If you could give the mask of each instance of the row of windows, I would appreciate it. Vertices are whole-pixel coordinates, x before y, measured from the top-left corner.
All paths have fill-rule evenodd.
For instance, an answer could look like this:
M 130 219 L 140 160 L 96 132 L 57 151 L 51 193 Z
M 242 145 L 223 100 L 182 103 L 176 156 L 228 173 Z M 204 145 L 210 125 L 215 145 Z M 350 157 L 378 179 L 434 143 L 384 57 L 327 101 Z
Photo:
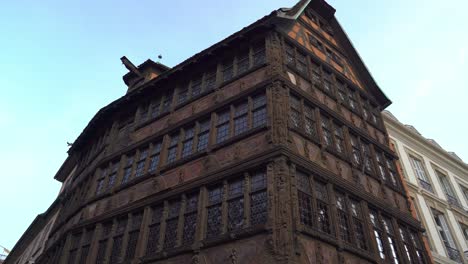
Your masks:
M 267 178 L 264 170 L 255 170 L 201 189 L 190 191 L 185 194 L 160 202 L 150 207 L 148 224 L 145 228 L 142 226 L 143 210 L 116 218 L 102 223 L 100 234 L 94 234 L 94 228 L 88 228 L 72 234 L 66 263 L 85 263 L 90 251 L 91 239 L 96 236 L 97 242 L 97 255 L 94 263 L 118 263 L 135 259 L 137 246 L 144 239 L 146 243 L 145 255 L 152 255 L 160 252 L 189 247 L 197 240 L 211 240 L 228 233 L 242 232 L 246 228 L 254 228 L 267 222 Z M 142 227 L 147 230 L 147 237 L 141 238 Z M 201 237 L 196 236 L 201 230 L 205 230 Z M 202 224 L 202 212 L 207 216 Z
M 326 32 L 327 33 L 331 36 L 333 36 L 333 31 L 329 23 L 319 16 L 314 12 L 312 10 L 308 9 L 305 13 L 307 17 L 308 18 L 312 21 L 319 26 L 319 28 Z
M 409 155 L 410 162 L 416 175 L 419 185 L 426 190 L 430 192 L 435 193 L 430 179 L 426 171 L 426 168 L 422 160 L 412 155 Z M 453 188 L 447 175 L 438 169 L 434 169 L 435 173 L 441 185 L 443 191 L 446 197 L 449 204 L 459 208 L 463 208 Z M 459 185 L 466 196 L 468 192 L 467 189 L 463 186 Z M 466 198 L 468 202 L 468 196 Z
M 286 63 L 304 75 L 310 76 L 312 83 L 326 94 L 332 98 L 339 101 L 343 105 L 351 111 L 355 113 L 371 124 L 377 127 L 382 127 L 381 119 L 378 113 L 379 112 L 378 107 L 365 98 L 345 81 L 341 79 L 330 71 L 316 62 L 306 54 L 297 49 L 294 45 L 285 42 L 285 51 Z M 330 52 L 332 59 L 337 60 L 334 55 Z
M 205 72 L 198 75 L 182 84 L 175 89 L 168 89 L 163 93 L 159 95 L 154 99 L 140 107 L 137 114 L 139 118 L 139 124 L 156 118 L 171 111 L 172 107 L 182 104 L 190 100 L 198 98 L 214 90 L 217 85 L 217 80 L 223 82 L 228 81 L 239 75 L 244 73 L 251 69 L 264 64 L 266 61 L 266 55 L 264 41 L 244 48 L 233 57 L 225 60 L 220 64 L 220 69 L 218 74 L 217 66 L 214 66 Z M 80 164 L 87 164 L 93 156 L 103 145 L 109 134 L 109 129 L 102 136 L 98 138 L 96 142 L 83 152 Z M 135 116 L 132 114 L 120 119 L 118 127 L 118 136 L 123 137 L 131 129 L 134 124 Z
M 380 177 L 387 184 L 396 188 L 400 188 L 399 179 L 393 158 L 392 158 L 371 144 L 351 132 L 347 133 L 344 125 L 322 113 L 316 108 L 302 99 L 294 95 L 290 95 L 290 122 L 293 128 L 300 131 L 308 136 L 315 142 L 321 142 L 328 148 L 346 159 L 349 157 L 353 164 L 359 168 L 363 168 L 366 173 Z
M 316 48 L 321 51 L 326 55 L 328 59 L 333 60 L 337 65 L 342 66 L 343 66 L 344 63 L 343 60 L 337 53 L 326 47 L 324 45 L 318 38 L 310 34 L 308 34 L 309 43 Z
M 96 193 L 97 195 L 113 188 L 118 178 L 120 170 L 122 175 L 121 184 L 125 184 L 134 178 L 137 178 L 146 174 L 155 172 L 160 164 L 161 152 L 164 144 L 166 150 L 166 164 L 170 164 L 176 161 L 204 151 L 210 146 L 221 143 L 232 137 L 239 135 L 253 129 L 266 125 L 267 120 L 266 97 L 264 93 L 246 97 L 243 101 L 231 105 L 227 108 L 217 112 L 213 115 L 172 132 L 167 136 L 163 144 L 163 140 L 156 141 L 148 146 L 141 148 L 137 151 L 126 155 L 125 160 L 120 159 L 109 163 L 106 167 L 101 168 L 96 185 Z M 212 135 L 214 137 L 213 142 L 209 139 Z
M 325 235 L 334 236 L 336 235 L 349 246 L 354 246 L 361 250 L 368 251 L 370 247 L 365 226 L 365 218 L 370 220 L 373 229 L 371 237 L 374 238 L 380 258 L 384 259 L 396 264 L 403 263 L 402 259 L 407 258 L 413 263 L 427 263 L 423 254 L 424 251 L 420 240 L 416 231 L 409 228 L 402 224 L 398 224 L 398 233 L 395 231 L 396 227 L 393 219 L 380 213 L 376 210 L 370 209 L 368 219 L 363 213 L 362 205 L 360 201 L 339 190 L 329 191 L 334 189 L 332 186 L 321 181 L 312 175 L 297 171 L 296 174 L 297 195 L 299 210 L 299 221 L 305 228 L 309 228 L 317 231 Z M 331 215 L 333 210 L 336 210 L 336 225 L 332 224 L 334 219 Z M 335 199 L 335 207 L 333 208 L 331 204 L 331 194 Z M 401 237 L 402 243 L 397 244 Z M 338 230 L 332 230 L 335 225 Z M 400 238 L 396 239 L 399 234 Z M 405 253 L 405 257 L 401 256 Z
M 221 65 L 220 76 L 217 77 L 217 69 L 214 67 L 206 72 L 195 77 L 179 86 L 178 88 L 169 90 L 149 103 L 140 108 L 139 113 L 140 124 L 148 120 L 156 118 L 170 111 L 172 105 L 181 105 L 188 101 L 199 97 L 214 90 L 217 85 L 217 79 L 222 80 L 222 82 L 229 81 L 235 77 L 244 73 L 251 69 L 263 64 L 266 62 L 265 43 L 259 43 L 257 44 L 246 48 L 240 51 L 235 57 L 224 60 Z
M 245 228 L 255 226 L 266 223 L 267 213 L 266 176 L 264 172 L 254 172 L 243 177 L 230 180 L 214 185 L 207 187 L 207 199 L 200 207 L 198 203 L 200 195 L 198 191 L 179 198 L 170 200 L 165 204 L 159 204 L 152 207 L 152 214 L 149 229 L 148 242 L 146 248 L 146 255 L 150 255 L 162 251 L 170 250 L 176 247 L 183 247 L 190 246 L 196 238 L 196 231 L 200 225 L 199 209 L 203 207 L 206 214 L 206 222 L 203 224 L 205 232 L 201 239 L 213 239 L 227 232 L 238 232 Z M 185 202 L 185 211 L 181 211 L 181 205 Z M 166 223 L 164 231 L 162 223 Z M 245 208 L 246 203 L 251 205 Z M 222 210 L 226 210 L 225 214 Z M 167 210 L 167 214 L 163 213 Z

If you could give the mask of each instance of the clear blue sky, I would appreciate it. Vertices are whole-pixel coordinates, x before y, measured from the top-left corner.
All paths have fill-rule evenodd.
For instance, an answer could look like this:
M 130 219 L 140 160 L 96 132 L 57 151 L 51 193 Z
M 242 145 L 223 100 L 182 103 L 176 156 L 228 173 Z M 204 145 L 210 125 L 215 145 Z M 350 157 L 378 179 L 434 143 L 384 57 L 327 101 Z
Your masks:
M 110 0 L 54 1 L 18 0 L 0 2 L 0 169 L 0 195 L 1 199 L 0 232 L 0 244 L 11 249 L 36 215 L 45 211 L 57 195 L 61 185 L 52 178 L 66 157 L 67 141 L 73 142 L 95 113 L 101 108 L 124 94 L 126 89 L 121 77 L 127 72 L 118 59 L 124 54 L 136 64 L 162 53 L 165 65 L 173 66 L 278 8 L 291 6 L 297 2 L 293 0 L 183 1 L 156 1 L 144 0 L 136 1 Z M 441 1 L 437 0 L 389 1 L 361 0 L 329 0 L 337 10 L 337 16 L 379 85 L 394 103 L 389 109 L 404 123 L 413 124 L 424 136 L 435 139 L 447 150 L 455 151 L 463 160 L 468 161 L 468 142 L 462 139 L 467 133 L 467 122 L 454 122 L 458 118 L 467 120 L 468 79 L 468 41 L 466 12 L 468 0 Z

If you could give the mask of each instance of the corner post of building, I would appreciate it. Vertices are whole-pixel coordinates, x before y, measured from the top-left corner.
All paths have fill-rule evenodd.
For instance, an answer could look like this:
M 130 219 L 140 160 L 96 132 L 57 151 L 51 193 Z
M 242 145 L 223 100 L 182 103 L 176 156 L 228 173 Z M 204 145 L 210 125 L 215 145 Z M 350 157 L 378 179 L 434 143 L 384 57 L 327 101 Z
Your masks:
M 283 61 L 282 50 L 281 37 L 279 33 L 273 30 L 267 35 L 266 42 L 266 55 L 269 65 L 267 69 L 267 73 L 268 77 L 276 76 L 283 74 Z
M 286 146 L 289 140 L 288 125 L 288 114 L 289 108 L 288 91 L 283 82 L 279 80 L 275 80 L 272 84 L 269 89 L 271 92 L 271 97 L 269 100 L 271 107 L 271 128 L 269 138 L 269 142 L 277 146 Z
M 279 261 L 279 263 L 291 263 L 295 257 L 293 253 L 294 251 L 293 228 L 291 193 L 290 168 L 287 158 L 288 157 L 282 156 L 273 160 L 273 162 L 268 165 L 267 176 L 273 183 L 273 210 L 272 215 L 273 219 L 270 219 L 272 226 L 273 252 Z

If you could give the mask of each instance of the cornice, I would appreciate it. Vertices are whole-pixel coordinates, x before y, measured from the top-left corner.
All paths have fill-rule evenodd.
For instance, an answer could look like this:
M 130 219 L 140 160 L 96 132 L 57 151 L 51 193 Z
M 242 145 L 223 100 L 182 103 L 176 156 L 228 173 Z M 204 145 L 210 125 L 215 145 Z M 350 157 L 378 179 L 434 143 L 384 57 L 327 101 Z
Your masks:
M 396 121 L 386 113 L 384 111 L 382 114 L 384 122 L 390 137 L 393 137 L 399 140 L 404 140 L 410 144 L 417 149 L 422 150 L 421 152 L 427 156 L 437 158 L 431 160 L 440 160 L 447 165 L 448 168 L 453 168 L 459 171 L 461 175 L 468 175 L 468 165 L 461 161 L 453 157 L 446 151 L 434 145 L 427 141 L 427 139 L 411 130 L 398 121 Z

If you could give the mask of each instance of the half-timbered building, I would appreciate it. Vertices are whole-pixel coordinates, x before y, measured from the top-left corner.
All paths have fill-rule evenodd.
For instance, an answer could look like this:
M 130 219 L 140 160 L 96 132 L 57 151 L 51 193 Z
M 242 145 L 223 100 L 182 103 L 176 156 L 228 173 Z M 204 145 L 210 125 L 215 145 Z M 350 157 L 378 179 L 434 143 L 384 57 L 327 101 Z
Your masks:
M 388 135 L 383 125 L 381 111 L 391 103 L 373 79 L 334 15 L 335 9 L 322 0 L 302 0 L 293 7 L 277 10 L 172 68 L 149 60 L 138 66 L 122 58 L 130 72 L 124 76 L 127 93 L 99 111 L 72 145 L 67 159 L 54 178 L 65 184 L 60 199 L 62 209 L 49 234 L 45 250 L 35 263 L 319 263 L 432 263 L 422 240 L 422 226 L 411 215 L 408 198 L 395 165 L 396 154 L 388 147 Z

